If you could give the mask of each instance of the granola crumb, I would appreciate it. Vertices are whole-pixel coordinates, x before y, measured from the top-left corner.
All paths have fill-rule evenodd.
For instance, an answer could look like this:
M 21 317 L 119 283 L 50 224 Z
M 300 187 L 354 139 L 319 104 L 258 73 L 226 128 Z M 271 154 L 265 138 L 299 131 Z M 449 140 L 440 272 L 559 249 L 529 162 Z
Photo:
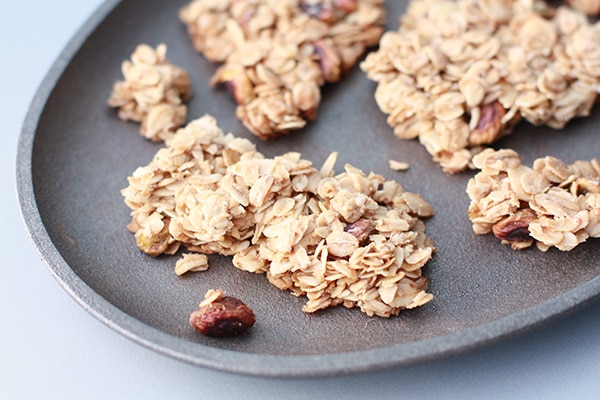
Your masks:
M 392 170 L 399 171 L 405 171 L 409 169 L 409 163 L 390 159 L 389 161 L 389 165 Z

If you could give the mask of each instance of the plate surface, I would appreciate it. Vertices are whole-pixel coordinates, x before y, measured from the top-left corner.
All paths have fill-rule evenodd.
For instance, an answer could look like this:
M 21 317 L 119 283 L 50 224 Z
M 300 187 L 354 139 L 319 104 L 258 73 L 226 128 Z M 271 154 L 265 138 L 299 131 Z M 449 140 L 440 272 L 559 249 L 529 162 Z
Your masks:
M 514 252 L 491 236 L 474 236 L 466 213 L 469 200 L 464 189 L 473 172 L 450 176 L 443 173 L 418 142 L 396 140 L 373 99 L 374 86 L 357 67 L 342 82 L 325 87 L 318 120 L 301 131 L 274 141 L 257 141 L 234 117 L 235 104 L 227 91 L 209 87 L 209 79 L 216 67 L 195 51 L 176 12 L 188 1 L 128 0 L 106 2 L 71 41 L 48 74 L 30 108 L 19 143 L 17 166 L 18 193 L 23 216 L 32 240 L 57 280 L 87 311 L 122 334 L 157 351 L 194 364 L 229 371 L 268 376 L 305 376 L 352 372 L 402 365 L 472 348 L 533 327 L 598 298 L 600 291 L 600 248 L 594 239 L 567 253 L 551 250 L 544 254 L 536 249 Z M 144 140 L 138 133 L 139 125 L 118 120 L 116 112 L 105 105 L 114 81 L 121 79 L 120 65 L 139 43 L 168 44 L 167 58 L 191 73 L 194 96 L 189 104 L 188 120 L 210 113 L 224 130 L 251 139 L 267 157 L 293 150 L 320 166 L 330 152 L 339 150 L 336 172 L 346 163 L 399 181 L 407 190 L 424 195 L 438 213 L 426 222 L 428 235 L 434 240 L 438 251 L 424 270 L 435 298 L 425 306 L 389 319 L 369 318 L 357 309 L 333 308 L 309 316 L 301 312 L 304 300 L 270 286 L 265 277 L 236 270 L 228 257 L 212 256 L 209 271 L 178 278 L 172 271 L 177 257 L 150 258 L 136 249 L 132 234 L 125 229 L 130 217 L 120 192 L 135 167 L 147 164 L 161 145 Z M 515 148 L 529 166 L 535 158 L 551 155 L 568 162 L 598 157 L 598 116 L 571 122 L 565 130 L 558 131 L 521 124 L 514 134 L 495 146 Z M 189 328 L 188 319 L 207 289 L 217 287 L 245 301 L 257 314 L 257 323 L 249 334 L 226 341 L 202 337 Z M 398 17 L 406 8 L 406 1 L 388 2 L 388 29 L 396 29 Z M 407 161 L 411 167 L 406 173 L 389 170 L 388 159 Z

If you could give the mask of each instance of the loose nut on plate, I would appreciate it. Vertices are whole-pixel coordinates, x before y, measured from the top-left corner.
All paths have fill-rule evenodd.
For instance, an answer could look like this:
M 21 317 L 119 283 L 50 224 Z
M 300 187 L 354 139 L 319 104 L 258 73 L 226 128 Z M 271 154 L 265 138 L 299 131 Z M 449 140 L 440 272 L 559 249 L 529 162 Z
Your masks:
M 428 281 L 420 271 L 434 254 L 435 247 L 425 233 L 424 218 L 433 216 L 433 208 L 420 195 L 405 191 L 399 183 L 375 173 L 367 173 L 347 163 L 343 173 L 334 173 L 337 152 L 332 153 L 319 169 L 293 151 L 270 159 L 259 152 L 250 141 L 223 132 L 213 117 L 207 115 L 191 122 L 160 149 L 148 165 L 139 168 L 128 178 L 129 186 L 121 191 L 133 213 L 128 229 L 144 238 L 141 249 L 156 254 L 174 254 L 180 245 L 189 253 L 175 264 L 175 274 L 207 269 L 209 260 L 201 254 L 232 256 L 232 264 L 240 270 L 267 275 L 269 282 L 278 288 L 308 299 L 302 310 L 309 313 L 335 306 L 356 307 L 369 316 L 390 317 L 408 309 L 421 306 L 433 298 L 426 292 Z M 252 312 L 235 301 L 229 300 L 219 291 L 212 291 L 190 317 L 190 324 L 201 333 L 220 336 L 225 325 L 229 336 L 254 323 Z M 376 265 L 374 270 L 365 266 Z
M 190 324 L 196 331 L 205 336 L 218 337 L 231 337 L 239 335 L 246 331 L 255 324 L 255 316 L 253 311 L 247 305 L 237 298 L 229 296 L 225 296 L 221 290 L 211 290 L 206 293 L 204 301 L 199 304 L 200 309 L 193 312 L 190 316 Z

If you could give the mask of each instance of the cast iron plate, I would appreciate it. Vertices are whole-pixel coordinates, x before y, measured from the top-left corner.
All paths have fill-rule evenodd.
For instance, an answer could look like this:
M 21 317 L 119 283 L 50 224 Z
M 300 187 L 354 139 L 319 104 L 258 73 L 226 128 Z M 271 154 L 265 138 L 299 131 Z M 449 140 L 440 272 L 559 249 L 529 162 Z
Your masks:
M 272 376 L 305 376 L 365 371 L 430 359 L 478 346 L 539 325 L 595 299 L 600 291 L 600 248 L 594 239 L 568 253 L 552 250 L 544 254 L 534 248 L 516 253 L 489 236 L 474 236 L 467 215 L 468 199 L 464 189 L 472 173 L 449 176 L 443 173 L 418 142 L 396 140 L 373 99 L 374 86 L 357 67 L 342 82 L 325 87 L 318 120 L 299 132 L 274 141 L 257 141 L 234 117 L 235 104 L 227 91 L 210 88 L 209 79 L 216 68 L 195 51 L 176 13 L 187 0 L 129 0 L 106 2 L 71 41 L 52 68 L 31 105 L 19 143 L 17 166 L 18 192 L 25 223 L 35 245 L 57 280 L 86 310 L 118 332 L 154 350 L 197 365 L 241 373 Z M 136 167 L 147 164 L 160 145 L 144 140 L 138 133 L 139 125 L 122 121 L 105 105 L 114 81 L 121 79 L 120 65 L 142 41 L 153 46 L 166 42 L 170 61 L 190 71 L 195 94 L 189 105 L 189 120 L 207 113 L 214 115 L 223 129 L 255 141 L 259 150 L 269 157 L 296 150 L 319 166 L 331 151 L 340 151 L 336 172 L 346 163 L 399 180 L 407 190 L 420 193 L 436 208 L 436 216 L 427 221 L 428 233 L 439 251 L 425 269 L 435 301 L 391 319 L 370 318 L 358 311 L 337 307 L 309 316 L 300 311 L 304 300 L 272 287 L 263 276 L 235 270 L 228 257 L 211 257 L 211 268 L 206 272 L 178 278 L 172 271 L 177 257 L 151 258 L 138 251 L 126 227 L 130 214 L 119 193 Z M 598 116 L 574 121 L 563 132 L 521 124 L 516 133 L 496 145 L 516 149 L 529 166 L 535 158 L 552 154 L 567 162 L 598 157 Z M 256 313 L 258 322 L 247 335 L 228 340 L 205 338 L 192 331 L 187 320 L 207 289 L 217 287 L 244 300 Z M 398 17 L 405 10 L 405 0 L 388 2 L 388 29 L 396 29 Z M 390 158 L 409 162 L 408 172 L 394 172 L 387 167 Z

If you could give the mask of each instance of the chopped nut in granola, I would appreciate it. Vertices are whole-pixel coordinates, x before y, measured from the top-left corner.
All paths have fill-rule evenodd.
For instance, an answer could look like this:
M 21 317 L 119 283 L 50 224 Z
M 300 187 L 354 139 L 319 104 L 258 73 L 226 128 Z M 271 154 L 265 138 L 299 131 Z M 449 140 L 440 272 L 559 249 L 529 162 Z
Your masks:
M 567 3 L 574 8 L 579 10 L 591 16 L 597 16 L 600 12 L 600 0 L 567 0 Z
M 528 247 L 535 243 L 540 250 L 545 251 L 553 246 L 566 252 L 589 238 L 600 238 L 600 163 L 595 159 L 589 162 L 579 160 L 569 166 L 558 159 L 549 156 L 535 160 L 532 168 L 522 165 L 520 157 L 515 151 L 506 149 L 496 151 L 491 149 L 487 149 L 473 157 L 473 164 L 481 170 L 468 183 L 467 192 L 471 200 L 468 213 L 475 232 L 479 234 L 492 233 L 506 244 L 510 244 L 513 249 L 520 249 Z
M 389 162 L 389 164 L 390 168 L 396 171 L 405 171 L 409 169 L 409 164 L 406 162 L 399 161 L 390 159 Z

